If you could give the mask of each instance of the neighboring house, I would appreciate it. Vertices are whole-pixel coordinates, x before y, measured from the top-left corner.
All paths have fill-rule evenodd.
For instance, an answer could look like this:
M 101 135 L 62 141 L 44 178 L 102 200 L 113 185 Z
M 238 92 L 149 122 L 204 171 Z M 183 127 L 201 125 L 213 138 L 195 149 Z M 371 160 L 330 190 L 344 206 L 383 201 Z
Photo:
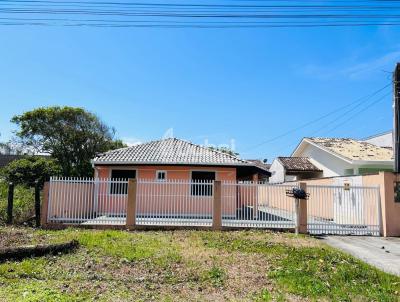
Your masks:
M 258 160 L 260 159 L 247 159 L 247 161 L 253 164 L 261 169 L 261 171 L 269 171 L 271 164 L 267 164 L 266 161 Z M 257 177 L 259 181 L 267 181 L 269 177 L 269 173 L 268 175 L 264 173 L 258 173 L 258 177 Z
M 317 178 L 322 177 L 323 171 L 311 162 L 309 158 L 305 157 L 277 157 L 273 162 L 270 168 L 271 176 L 269 179 L 269 183 L 281 183 L 289 181 L 295 181 L 303 179 Z
M 386 132 L 368 137 L 362 140 L 368 143 L 370 143 L 377 146 L 388 148 L 392 148 L 393 146 L 393 139 L 392 132 L 391 130 Z
M 110 151 L 99 155 L 92 161 L 95 171 L 95 177 L 104 178 L 137 178 L 163 181 L 164 180 L 197 180 L 201 181 L 212 180 L 234 181 L 243 180 L 258 180 L 261 174 L 263 178 L 270 176 L 269 171 L 262 167 L 253 163 L 228 154 L 175 138 L 169 138 L 120 149 Z
M 291 157 L 305 157 L 309 158 L 310 162 L 322 171 L 322 177 L 327 177 L 353 175 L 361 175 L 373 173 L 380 171 L 393 171 L 393 153 L 391 149 L 382 147 L 363 141 L 346 138 L 304 138 L 293 152 Z
M 23 158 L 23 155 L 18 155 L 4 154 L 0 154 L 0 169 L 6 166 L 11 162 L 15 160 L 17 160 Z

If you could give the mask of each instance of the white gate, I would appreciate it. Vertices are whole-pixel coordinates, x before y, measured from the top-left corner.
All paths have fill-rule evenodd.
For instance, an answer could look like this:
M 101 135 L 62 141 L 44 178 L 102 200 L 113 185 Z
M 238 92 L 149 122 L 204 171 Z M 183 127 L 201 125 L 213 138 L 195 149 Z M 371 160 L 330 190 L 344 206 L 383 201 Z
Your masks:
M 307 204 L 307 209 L 308 231 L 312 234 L 329 234 L 352 235 L 368 235 L 379 236 L 381 227 L 380 194 L 379 187 L 368 187 L 349 184 L 348 186 L 344 185 L 333 186 L 311 185 L 307 185 L 307 191 L 310 195 Z
M 282 229 L 293 229 L 296 225 L 295 202 L 293 198 L 286 196 L 286 190 L 290 190 L 298 184 L 285 185 L 279 184 L 271 184 L 247 181 L 248 182 L 232 182 L 224 181 L 222 184 L 222 226 L 229 227 L 275 228 Z

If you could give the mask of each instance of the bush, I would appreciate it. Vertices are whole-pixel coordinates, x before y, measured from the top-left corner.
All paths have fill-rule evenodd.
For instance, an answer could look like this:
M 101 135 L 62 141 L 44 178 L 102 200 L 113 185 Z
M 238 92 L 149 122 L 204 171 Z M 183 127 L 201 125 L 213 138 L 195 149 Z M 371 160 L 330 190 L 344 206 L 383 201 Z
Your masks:
M 14 191 L 13 222 L 17 224 L 21 224 L 34 215 L 34 189 L 21 185 L 16 185 Z M 7 219 L 8 190 L 8 183 L 0 180 L 0 224 L 4 224 Z
M 13 161 L 3 168 L 2 173 L 6 181 L 14 183 L 31 187 L 35 187 L 35 183 L 37 180 L 42 188 L 44 182 L 52 176 L 60 175 L 61 170 L 60 166 L 56 160 L 50 158 L 46 158 L 37 156 L 28 156 L 18 160 Z

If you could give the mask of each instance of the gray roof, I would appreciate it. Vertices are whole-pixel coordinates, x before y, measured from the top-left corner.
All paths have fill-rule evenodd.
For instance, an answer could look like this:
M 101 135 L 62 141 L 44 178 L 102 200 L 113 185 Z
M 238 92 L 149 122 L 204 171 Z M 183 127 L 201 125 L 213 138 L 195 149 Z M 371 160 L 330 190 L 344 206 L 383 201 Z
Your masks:
M 174 138 L 154 141 L 134 146 L 114 150 L 98 155 L 93 161 L 94 164 L 174 164 L 199 165 L 235 166 L 254 166 L 254 164 L 231 155 L 194 144 L 190 142 Z
M 317 168 L 314 164 L 310 162 L 309 158 L 305 157 L 278 157 L 278 159 L 287 171 L 302 171 L 306 172 L 313 171 L 321 171 L 321 169 Z

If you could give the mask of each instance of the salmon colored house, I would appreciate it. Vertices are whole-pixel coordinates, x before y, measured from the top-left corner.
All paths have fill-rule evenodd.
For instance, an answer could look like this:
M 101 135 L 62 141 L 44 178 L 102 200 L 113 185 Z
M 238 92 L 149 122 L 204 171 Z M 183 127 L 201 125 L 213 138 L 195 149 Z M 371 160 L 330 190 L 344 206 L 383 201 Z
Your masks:
M 212 210 L 212 198 L 213 190 L 210 181 L 218 181 L 235 183 L 239 181 L 255 181 L 264 180 L 270 176 L 270 172 L 253 162 L 244 160 L 232 155 L 175 138 L 170 138 L 110 151 L 99 155 L 92 161 L 95 172 L 95 178 L 104 179 L 125 179 L 129 178 L 150 181 L 146 183 L 141 182 L 137 210 L 139 214 L 152 214 L 164 206 L 166 210 L 179 208 L 179 202 L 183 199 L 187 200 L 185 209 L 177 210 L 176 214 L 182 214 L 186 216 L 192 216 L 207 213 L 211 216 Z M 118 195 L 127 193 L 127 187 L 119 187 L 115 185 L 112 187 L 99 189 L 99 208 L 101 212 L 115 212 L 115 206 L 119 209 L 118 212 L 123 212 L 125 206 L 124 202 L 118 201 Z M 237 209 L 241 206 L 239 197 L 241 193 L 231 191 L 224 201 L 223 216 L 235 216 Z M 113 202 L 102 202 L 102 196 L 109 199 L 111 194 Z M 114 211 L 109 209 L 111 203 L 114 207 Z
M 186 141 L 175 138 L 170 138 L 110 151 L 99 155 L 92 161 L 96 178 L 131 178 L 155 180 L 193 180 L 200 181 L 205 180 L 236 181 L 255 180 L 264 179 L 270 176 L 270 172 L 253 163 L 234 156 Z

